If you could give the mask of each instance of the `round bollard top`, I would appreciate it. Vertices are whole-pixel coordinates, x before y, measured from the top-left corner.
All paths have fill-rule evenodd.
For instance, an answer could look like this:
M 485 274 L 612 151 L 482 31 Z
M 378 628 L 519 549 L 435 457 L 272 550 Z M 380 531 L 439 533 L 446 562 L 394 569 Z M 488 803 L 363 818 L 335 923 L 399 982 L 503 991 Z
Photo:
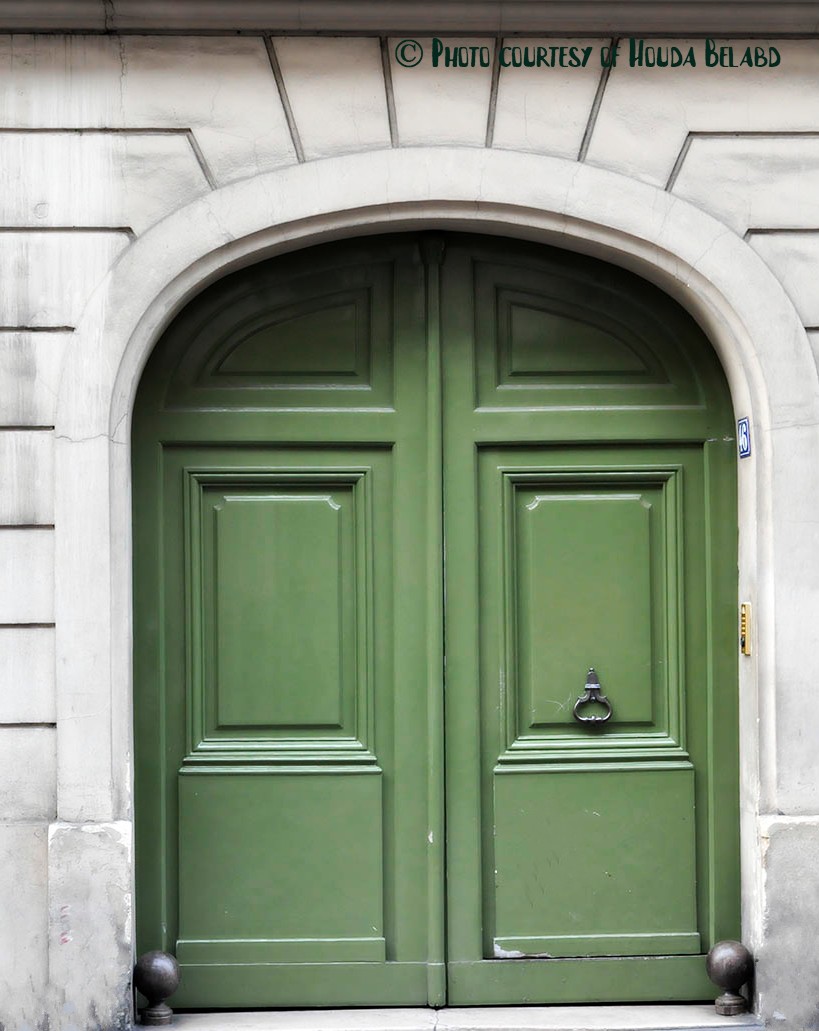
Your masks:
M 142 954 L 138 959 L 134 968 L 133 980 L 135 986 L 152 1004 L 167 999 L 178 989 L 180 978 L 177 960 L 171 954 L 158 950 L 154 950 Z
M 706 961 L 706 968 L 709 978 L 717 985 L 727 991 L 735 992 L 750 979 L 753 971 L 753 960 L 750 952 L 741 942 L 730 940 L 717 942 L 709 952 Z

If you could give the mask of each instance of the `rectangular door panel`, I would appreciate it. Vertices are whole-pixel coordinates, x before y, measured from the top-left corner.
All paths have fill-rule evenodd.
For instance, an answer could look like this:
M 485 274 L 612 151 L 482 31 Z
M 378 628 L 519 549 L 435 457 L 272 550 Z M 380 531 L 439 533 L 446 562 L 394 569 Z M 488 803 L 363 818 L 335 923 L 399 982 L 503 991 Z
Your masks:
M 596 770 L 552 765 L 547 773 L 498 771 L 494 779 L 495 902 L 494 955 L 500 958 L 535 954 L 546 957 L 660 955 L 700 952 L 700 936 L 696 928 L 693 768 L 651 768 L 641 764 Z
M 366 455 L 337 451 L 332 469 L 309 468 L 307 455 L 281 448 L 269 455 L 281 468 L 242 473 L 200 466 L 187 467 L 190 552 L 189 583 L 193 714 L 201 719 L 197 748 L 242 741 L 254 748 L 266 742 L 294 748 L 305 742 L 365 748 L 372 709 L 372 650 L 374 643 L 371 578 L 376 558 L 371 526 L 374 467 L 387 480 L 387 454 L 371 453 L 375 464 L 365 464 Z M 381 490 L 379 505 L 390 505 L 389 495 Z
M 318 486 L 308 481 L 296 486 L 288 482 L 213 492 L 211 528 L 214 545 L 206 593 L 210 594 L 213 633 L 206 633 L 215 651 L 216 717 L 218 727 L 256 726 L 342 729 L 350 702 L 355 701 L 355 541 L 351 522 L 349 485 Z M 248 548 L 248 541 L 264 542 L 260 548 Z
M 180 777 L 180 925 L 177 957 L 180 963 L 259 963 L 385 961 L 383 925 L 381 779 L 378 774 L 334 773 L 304 775 L 294 772 L 236 774 L 194 773 Z
M 497 1005 L 506 1006 L 542 1004 L 557 1005 L 611 1003 L 654 1003 L 668 1000 L 700 1002 L 713 998 L 713 985 L 705 972 L 705 957 L 701 955 L 684 956 L 626 956 L 589 958 L 523 958 L 464 961 L 452 960 L 448 968 L 449 1002 L 453 1005 Z
M 642 466 L 560 468 L 545 461 L 540 467 L 534 453 L 490 448 L 480 450 L 481 504 L 484 537 L 502 536 L 500 553 L 485 552 L 484 617 L 493 626 L 483 645 L 500 644 L 499 654 L 485 658 L 489 668 L 497 661 L 505 673 L 501 700 L 507 726 L 507 760 L 544 746 L 574 748 L 580 743 L 573 707 L 592 666 L 616 702 L 616 721 L 605 729 L 622 744 L 666 743 L 677 733 L 678 691 L 677 593 L 682 583 L 678 550 L 666 546 L 676 538 L 678 468 Z M 591 704 L 587 714 L 604 714 L 602 707 Z
M 619 721 L 649 723 L 652 719 L 651 677 L 654 668 L 652 638 L 650 509 L 653 504 L 646 494 L 615 487 L 594 490 L 591 484 L 552 484 L 546 483 L 515 490 L 514 535 L 514 571 L 518 586 L 515 601 L 521 730 L 525 732 L 556 725 L 572 726 L 572 711 L 565 698 L 565 686 L 577 687 L 578 674 L 591 664 L 605 680 L 616 677 Z

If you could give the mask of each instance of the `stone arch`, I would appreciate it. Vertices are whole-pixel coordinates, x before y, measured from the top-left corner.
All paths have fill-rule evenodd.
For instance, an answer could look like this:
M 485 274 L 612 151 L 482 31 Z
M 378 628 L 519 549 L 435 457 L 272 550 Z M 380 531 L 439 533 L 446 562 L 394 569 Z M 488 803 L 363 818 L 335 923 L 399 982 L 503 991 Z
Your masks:
M 79 828 L 130 821 L 131 747 L 131 509 L 128 450 L 130 413 L 142 367 L 164 327 L 191 296 L 222 274 L 272 254 L 345 235 L 431 225 L 524 237 L 599 256 L 654 281 L 692 313 L 711 340 L 725 369 L 737 415 L 751 416 L 755 455 L 739 469 L 740 593 L 754 604 L 756 655 L 740 664 L 744 928 L 751 944 L 760 938 L 762 870 L 757 817 L 762 813 L 814 813 L 819 789 L 802 775 L 813 763 L 812 743 L 796 732 L 801 723 L 796 686 L 819 646 L 819 574 L 806 568 L 803 557 L 814 543 L 812 504 L 819 495 L 819 393 L 816 368 L 803 327 L 781 285 L 751 248 L 713 217 L 654 187 L 593 167 L 536 155 L 462 148 L 419 148 L 358 154 L 295 166 L 227 186 L 194 202 L 157 224 L 126 251 L 96 291 L 83 313 L 65 362 L 57 408 L 56 593 L 59 797 L 58 820 Z M 788 735 L 789 762 L 783 763 L 776 743 Z

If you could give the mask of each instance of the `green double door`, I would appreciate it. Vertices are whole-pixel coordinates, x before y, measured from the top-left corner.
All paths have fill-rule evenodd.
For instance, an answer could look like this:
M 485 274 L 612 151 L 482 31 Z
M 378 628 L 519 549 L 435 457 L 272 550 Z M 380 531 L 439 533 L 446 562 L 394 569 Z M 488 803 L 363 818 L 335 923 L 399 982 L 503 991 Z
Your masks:
M 715 940 L 738 933 L 735 466 L 731 408 L 722 372 L 696 324 L 664 294 L 622 269 L 540 246 L 473 236 L 407 234 L 334 244 L 272 259 L 213 284 L 176 318 L 153 353 L 140 384 L 134 421 L 135 685 L 138 948 L 169 949 L 181 963 L 180 1008 L 557 1003 L 709 998 L 703 955 Z M 611 708 L 593 700 L 579 703 L 592 667 Z

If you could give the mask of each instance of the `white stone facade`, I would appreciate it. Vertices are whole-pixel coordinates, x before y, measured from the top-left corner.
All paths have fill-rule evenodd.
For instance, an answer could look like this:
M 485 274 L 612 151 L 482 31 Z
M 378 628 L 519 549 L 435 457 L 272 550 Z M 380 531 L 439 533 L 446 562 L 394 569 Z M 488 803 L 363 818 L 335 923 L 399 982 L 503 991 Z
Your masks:
M 776 69 L 682 68 L 451 69 L 397 65 L 394 45 L 408 33 L 323 35 L 252 32 L 63 32 L 58 19 L 0 39 L 0 571 L 0 1027 L 80 1031 L 129 1027 L 132 950 L 131 639 L 129 436 L 131 404 L 146 356 L 169 319 L 202 285 L 226 271 L 290 247 L 386 227 L 445 225 L 541 240 L 594 254 L 636 270 L 674 295 L 701 322 L 725 366 L 737 415 L 751 417 L 755 453 L 739 465 L 740 597 L 753 605 L 753 656 L 740 662 L 742 779 L 743 937 L 757 955 L 757 1007 L 765 1024 L 791 1031 L 819 1028 L 819 862 L 819 742 L 814 685 L 819 633 L 819 38 L 776 39 L 782 61 Z M 606 43 L 587 26 L 588 36 L 534 35 L 515 42 L 537 45 Z M 496 51 L 505 38 L 489 31 L 459 41 Z M 431 32 L 416 35 L 428 50 Z

